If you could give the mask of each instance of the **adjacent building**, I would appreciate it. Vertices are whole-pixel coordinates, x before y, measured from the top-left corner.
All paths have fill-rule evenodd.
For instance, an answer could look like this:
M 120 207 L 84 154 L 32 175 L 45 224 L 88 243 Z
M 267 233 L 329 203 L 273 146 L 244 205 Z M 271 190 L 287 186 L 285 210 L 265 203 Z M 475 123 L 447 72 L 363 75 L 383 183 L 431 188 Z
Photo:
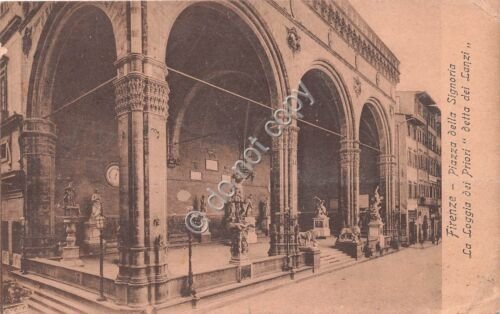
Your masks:
M 422 239 L 430 240 L 439 230 L 441 211 L 441 114 L 438 105 L 426 91 L 397 91 L 397 111 L 395 119 L 396 133 L 398 180 L 397 203 L 402 212 L 400 217 L 402 234 L 406 242 L 414 243 Z

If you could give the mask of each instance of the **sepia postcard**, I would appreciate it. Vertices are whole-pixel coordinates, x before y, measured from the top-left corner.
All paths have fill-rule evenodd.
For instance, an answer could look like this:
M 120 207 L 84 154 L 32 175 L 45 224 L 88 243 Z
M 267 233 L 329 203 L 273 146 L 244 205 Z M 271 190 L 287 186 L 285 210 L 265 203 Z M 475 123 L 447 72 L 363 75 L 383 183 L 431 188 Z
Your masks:
M 500 101 L 500 0 L 196 0 L 134 1 L 0 1 L 0 314 L 29 313 L 156 313 L 307 314 L 312 313 L 500 314 L 500 156 L 499 131 Z

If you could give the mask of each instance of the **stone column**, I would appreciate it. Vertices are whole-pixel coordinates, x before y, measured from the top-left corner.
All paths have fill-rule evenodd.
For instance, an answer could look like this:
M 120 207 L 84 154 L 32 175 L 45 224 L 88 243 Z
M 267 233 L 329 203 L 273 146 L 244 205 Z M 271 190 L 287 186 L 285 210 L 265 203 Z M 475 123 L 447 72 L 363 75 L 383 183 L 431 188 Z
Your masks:
M 382 154 L 379 156 L 380 190 L 380 194 L 384 197 L 383 202 L 382 208 L 384 208 L 384 214 L 382 218 L 384 222 L 384 234 L 387 235 L 389 231 L 392 232 L 394 231 L 393 213 L 395 209 L 395 190 L 394 186 L 395 178 L 395 156 L 387 154 Z
M 286 194 L 287 194 L 285 190 L 286 184 L 285 178 L 286 168 L 285 158 L 287 153 L 284 133 L 280 136 L 272 138 L 271 167 L 271 206 L 270 245 L 268 253 L 271 256 L 286 254 L 286 245 L 284 235 L 284 218 Z
M 289 200 L 288 203 L 291 210 L 292 215 L 297 215 L 298 209 L 298 182 L 297 159 L 298 141 L 298 137 L 299 127 L 295 126 L 291 126 L 287 128 L 288 148 L 288 196 Z
M 120 161 L 120 231 L 119 251 L 120 255 L 119 272 L 116 280 L 117 292 L 117 303 L 132 306 L 141 306 L 163 302 L 167 297 L 167 263 L 166 259 L 167 221 L 167 177 L 166 168 L 167 142 L 168 86 L 165 81 L 166 69 L 163 64 L 141 54 L 132 54 L 117 61 L 118 76 L 115 82 L 116 111 L 118 122 Z
M 54 204 L 55 190 L 55 162 L 56 140 L 56 125 L 49 120 L 40 118 L 25 118 L 22 133 L 20 137 L 20 142 L 22 153 L 22 160 L 26 175 L 26 194 L 24 198 L 27 219 L 26 232 L 26 236 L 31 239 L 25 242 L 26 246 L 26 255 L 29 257 L 38 256 L 49 257 L 55 254 L 55 244 L 53 240 L 55 235 L 55 208 Z
M 298 223 L 298 178 L 297 163 L 298 137 L 298 133 L 300 128 L 295 125 L 291 125 L 286 130 L 286 136 L 288 143 L 288 190 L 288 205 L 290 209 L 291 220 L 290 225 L 289 240 L 291 244 L 290 247 L 292 254 L 298 254 L 298 243 L 296 243 L 296 238 L 294 232 Z
M 351 227 L 357 224 L 359 216 L 358 196 L 359 192 L 359 163 L 360 155 L 359 142 L 354 140 L 346 139 L 341 140 L 340 157 L 340 189 L 339 207 L 343 212 L 344 223 L 346 227 Z

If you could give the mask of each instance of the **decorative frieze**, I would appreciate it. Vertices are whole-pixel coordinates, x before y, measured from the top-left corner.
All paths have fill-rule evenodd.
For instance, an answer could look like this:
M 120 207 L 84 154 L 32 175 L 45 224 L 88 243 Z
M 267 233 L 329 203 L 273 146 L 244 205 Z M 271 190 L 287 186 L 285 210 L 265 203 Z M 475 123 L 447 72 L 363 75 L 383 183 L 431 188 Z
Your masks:
M 399 83 L 399 61 L 394 55 L 370 28 L 350 5 L 346 3 L 341 4 L 344 6 L 350 6 L 348 11 L 353 16 L 348 16 L 345 12 L 347 8 L 340 5 L 334 1 L 316 0 L 302 0 L 323 20 L 350 46 L 360 55 L 362 56 L 379 71 L 393 83 Z

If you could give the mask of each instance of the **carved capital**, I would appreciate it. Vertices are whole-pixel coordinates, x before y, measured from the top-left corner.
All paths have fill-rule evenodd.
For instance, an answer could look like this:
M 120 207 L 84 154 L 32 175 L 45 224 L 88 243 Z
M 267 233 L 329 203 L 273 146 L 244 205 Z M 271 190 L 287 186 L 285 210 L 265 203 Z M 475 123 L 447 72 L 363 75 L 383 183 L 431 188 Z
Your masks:
M 341 141 L 340 158 L 341 165 L 353 165 L 359 162 L 359 157 L 360 151 L 359 146 L 359 142 L 355 140 L 347 139 L 346 139 L 341 140 Z
M 119 116 L 127 112 L 134 111 L 142 111 L 144 108 L 144 97 L 145 75 L 138 73 L 131 73 L 114 82 L 115 90 L 115 110 L 117 115 Z
M 145 106 L 144 110 L 154 114 L 160 115 L 166 119 L 168 116 L 168 104 L 169 94 L 170 90 L 166 81 L 162 81 L 150 78 L 147 77 L 145 87 Z
M 392 176 L 394 173 L 395 164 L 396 164 L 394 155 L 386 154 L 381 154 L 379 157 L 379 162 L 378 160 L 379 167 L 380 177 L 383 178 Z
M 396 164 L 395 160 L 395 156 L 390 154 L 380 154 L 378 164 L 381 166 L 390 165 L 394 165 Z

